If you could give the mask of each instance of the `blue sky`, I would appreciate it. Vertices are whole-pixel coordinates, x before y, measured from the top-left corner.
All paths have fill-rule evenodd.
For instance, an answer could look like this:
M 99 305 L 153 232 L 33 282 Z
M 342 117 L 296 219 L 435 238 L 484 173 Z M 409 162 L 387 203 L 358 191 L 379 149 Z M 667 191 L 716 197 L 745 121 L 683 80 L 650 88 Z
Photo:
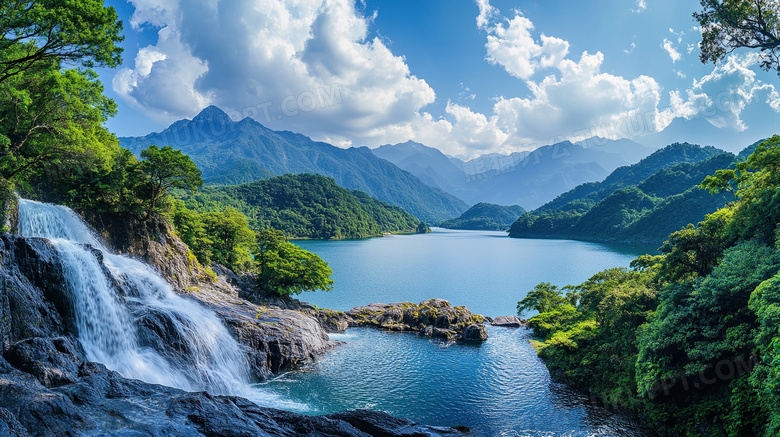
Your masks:
M 715 136 L 729 139 L 719 146 L 733 151 L 778 131 L 780 77 L 758 70 L 755 53 L 740 51 L 717 66 L 699 63 L 697 43 L 701 36 L 690 14 L 699 9 L 698 0 L 635 0 L 587 2 L 494 0 L 362 0 L 228 0 L 109 0 L 125 22 L 124 63 L 118 70 L 100 70 L 108 94 L 119 103 L 120 113 L 108 126 L 119 135 L 141 135 L 162 129 L 177 119 L 194 117 L 205 105 L 216 104 L 236 119 L 250 116 L 273 129 L 297 131 L 340 146 L 375 146 L 412 139 L 455 155 L 470 157 L 484 153 L 527 150 L 562 139 L 581 139 L 589 136 L 632 137 L 641 142 L 641 135 L 664 129 L 672 120 L 704 119 L 709 123 L 689 123 L 694 139 L 698 130 L 717 131 Z

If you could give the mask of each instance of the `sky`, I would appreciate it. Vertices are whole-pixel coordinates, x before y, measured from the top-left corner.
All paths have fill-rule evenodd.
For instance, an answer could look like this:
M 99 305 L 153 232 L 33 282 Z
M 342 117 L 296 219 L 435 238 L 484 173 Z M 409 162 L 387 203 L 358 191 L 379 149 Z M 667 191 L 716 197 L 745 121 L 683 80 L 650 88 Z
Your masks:
M 700 63 L 698 44 L 702 36 L 691 14 L 700 8 L 698 0 L 602 0 L 597 2 L 486 0 L 107 0 L 124 22 L 124 62 L 119 68 L 98 70 L 108 95 L 119 103 L 119 114 L 107 124 L 118 136 L 139 136 L 163 129 L 178 119 L 191 118 L 208 105 L 217 105 L 236 120 L 249 116 L 271 129 L 296 131 L 341 147 L 385 145 L 413 140 L 466 159 L 486 153 L 532 150 L 553 142 L 593 137 L 632 138 L 640 142 L 674 122 L 697 121 L 682 126 L 694 137 L 723 138 L 719 147 L 736 152 L 755 141 L 780 132 L 780 76 L 759 70 L 755 51 L 738 50 L 717 65 Z

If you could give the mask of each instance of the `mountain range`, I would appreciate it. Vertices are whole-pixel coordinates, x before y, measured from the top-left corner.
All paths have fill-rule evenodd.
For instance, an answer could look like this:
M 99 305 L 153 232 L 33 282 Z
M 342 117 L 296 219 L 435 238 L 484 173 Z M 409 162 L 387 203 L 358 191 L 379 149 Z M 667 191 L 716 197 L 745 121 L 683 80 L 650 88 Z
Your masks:
M 733 168 L 739 157 L 710 146 L 702 147 L 687 143 L 676 143 L 659 150 L 636 164 L 619 168 L 602 182 L 583 184 L 565 193 L 534 211 L 523 215 L 510 227 L 510 236 L 518 238 L 567 238 L 599 241 L 660 243 L 671 233 L 680 229 L 690 223 L 697 223 L 703 220 L 706 214 L 711 213 L 724 206 L 729 199 L 725 193 L 714 195 L 698 187 L 705 177 L 725 168 Z
M 445 155 L 439 150 L 411 141 L 404 143 L 381 146 L 372 150 L 374 154 L 413 174 L 429 185 L 455 195 L 470 204 L 485 202 L 503 205 L 519 205 L 527 209 L 534 209 L 553 199 L 560 194 L 586 182 L 600 181 L 616 168 L 636 162 L 654 151 L 650 148 L 629 140 L 612 141 L 599 138 L 592 138 L 583 142 L 573 143 L 566 141 L 542 147 L 530 152 L 519 152 L 508 155 L 488 154 L 466 161 Z
M 209 106 L 191 120 L 179 120 L 161 132 L 139 137 L 122 137 L 119 144 L 137 155 L 149 145 L 170 146 L 187 154 L 202 171 L 204 181 L 209 184 L 241 184 L 287 173 L 312 173 L 332 177 L 342 187 L 362 191 L 380 200 L 403 208 L 421 220 L 433 224 L 458 216 L 469 207 L 464 201 L 439 189 L 431 187 L 412 174 L 377 156 L 365 147 L 343 149 L 326 143 L 314 141 L 303 135 L 286 131 L 274 131 L 249 118 L 234 122 L 225 112 L 214 106 Z

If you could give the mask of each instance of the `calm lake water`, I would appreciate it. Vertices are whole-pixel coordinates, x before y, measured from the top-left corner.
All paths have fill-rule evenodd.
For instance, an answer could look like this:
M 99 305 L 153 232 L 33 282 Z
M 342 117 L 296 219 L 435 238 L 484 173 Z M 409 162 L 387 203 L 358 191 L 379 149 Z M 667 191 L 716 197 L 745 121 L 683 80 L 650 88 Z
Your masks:
M 551 381 L 549 373 L 530 345 L 530 330 L 488 327 L 489 339 L 481 345 L 448 344 L 407 333 L 393 333 L 370 329 L 351 329 L 331 337 L 345 342 L 310 366 L 260 384 L 260 389 L 274 399 L 285 399 L 284 407 L 310 414 L 322 414 L 356 408 L 377 409 L 424 423 L 446 426 L 466 425 L 478 436 L 649 436 L 629 418 L 592 405 L 588 396 Z M 581 283 L 597 271 L 616 266 L 628 266 L 631 260 L 653 248 L 617 247 L 563 240 L 530 240 L 508 239 L 503 232 L 478 232 L 438 230 L 426 235 L 395 236 L 355 241 L 297 241 L 299 245 L 318 254 L 333 267 L 334 291 L 305 294 L 300 297 L 321 307 L 343 310 L 375 302 L 419 301 L 440 297 L 484 315 L 514 314 L 516 302 L 541 281 L 561 285 Z
M 391 236 L 361 240 L 333 241 L 299 240 L 296 244 L 318 255 L 333 268 L 334 289 L 329 292 L 303 293 L 300 298 L 319 307 L 345 311 L 356 306 L 379 302 L 384 303 L 407 301 L 416 303 L 433 298 L 447 299 L 454 305 L 464 305 L 473 312 L 488 316 L 511 315 L 516 314 L 516 303 L 539 283 L 546 282 L 561 286 L 580 284 L 599 271 L 618 266 L 628 267 L 629 263 L 638 256 L 653 251 L 655 247 L 615 246 L 566 240 L 511 239 L 503 232 L 459 231 L 434 228 L 434 232 L 427 234 Z

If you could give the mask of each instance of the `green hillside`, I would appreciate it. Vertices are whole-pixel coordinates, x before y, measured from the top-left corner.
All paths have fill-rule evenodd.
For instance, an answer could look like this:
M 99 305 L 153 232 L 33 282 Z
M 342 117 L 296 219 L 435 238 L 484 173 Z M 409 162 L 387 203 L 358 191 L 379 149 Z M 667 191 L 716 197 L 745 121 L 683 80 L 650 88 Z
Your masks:
M 362 191 L 380 200 L 403 208 L 416 217 L 428 223 L 436 223 L 458 216 L 467 209 L 467 205 L 455 196 L 429 186 L 415 176 L 391 163 L 374 155 L 368 147 L 354 147 L 346 149 L 313 140 L 303 135 L 286 131 L 274 131 L 249 118 L 236 122 L 216 106 L 209 106 L 191 120 L 179 120 L 161 132 L 139 137 L 121 137 L 120 144 L 137 155 L 149 145 L 170 146 L 190 156 L 203 173 L 203 179 L 206 184 L 241 184 L 289 173 L 310 173 L 333 177 L 341 187 Z
M 213 186 L 203 188 L 200 192 L 190 195 L 179 193 L 187 208 L 201 212 L 220 211 L 230 206 L 247 216 L 250 228 L 258 231 L 269 228 L 281 229 L 290 238 L 333 239 L 361 238 L 399 232 L 424 232 L 428 229 L 423 223 L 402 209 L 377 200 L 363 192 L 342 188 L 331 178 L 310 174 L 287 174 L 268 179 L 235 186 Z
M 523 208 L 517 205 L 510 206 L 498 205 L 483 202 L 473 206 L 459 217 L 441 223 L 441 227 L 450 229 L 473 230 L 490 230 L 501 231 L 505 230 L 521 215 L 526 211 Z
M 521 216 L 510 228 L 510 236 L 520 238 L 568 238 L 599 241 L 655 243 L 663 242 L 666 236 L 690 223 L 696 223 L 704 219 L 705 215 L 723 207 L 729 199 L 725 193 L 713 195 L 697 187 L 705 177 L 720 169 L 733 167 L 739 158 L 729 153 L 721 153 L 715 148 L 703 148 L 687 144 L 675 144 L 657 152 L 636 165 L 618 169 L 603 182 L 578 187 L 539 209 Z

